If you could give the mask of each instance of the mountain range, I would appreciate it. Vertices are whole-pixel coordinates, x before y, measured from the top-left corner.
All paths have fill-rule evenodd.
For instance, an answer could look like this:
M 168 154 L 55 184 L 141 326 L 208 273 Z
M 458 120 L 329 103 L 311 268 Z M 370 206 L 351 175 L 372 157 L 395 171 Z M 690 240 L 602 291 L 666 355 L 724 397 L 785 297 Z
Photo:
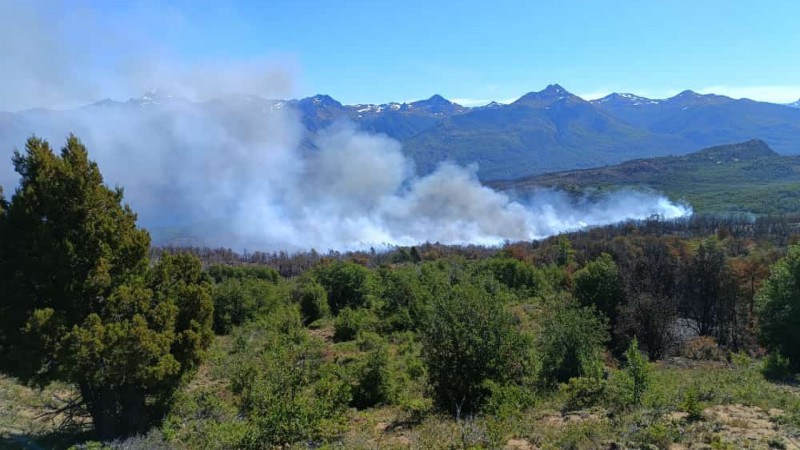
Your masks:
M 478 177 L 485 181 L 511 179 L 548 172 L 615 164 L 631 159 L 684 154 L 705 147 L 758 138 L 782 155 L 800 154 L 800 101 L 785 105 L 686 91 L 667 99 L 651 99 L 624 93 L 616 93 L 588 102 L 555 83 L 538 92 L 529 92 L 510 104 L 491 103 L 481 107 L 465 107 L 437 95 L 416 102 L 402 103 L 344 105 L 326 94 L 295 100 L 271 100 L 253 95 L 236 95 L 197 103 L 157 91 L 123 102 L 104 100 L 80 108 L 65 110 L 36 109 L 12 113 L 0 113 L 0 146 L 18 146 L 32 133 L 46 136 L 82 132 L 79 118 L 96 113 L 113 115 L 123 121 L 130 116 L 146 114 L 156 117 L 168 105 L 180 105 L 182 113 L 211 113 L 235 133 L 253 133 L 238 123 L 256 120 L 262 115 L 285 108 L 297 111 L 306 133 L 305 145 L 313 152 L 313 134 L 339 120 L 350 120 L 365 131 L 385 134 L 402 142 L 405 153 L 414 160 L 419 174 L 429 173 L 443 161 L 452 161 L 463 165 L 478 164 Z

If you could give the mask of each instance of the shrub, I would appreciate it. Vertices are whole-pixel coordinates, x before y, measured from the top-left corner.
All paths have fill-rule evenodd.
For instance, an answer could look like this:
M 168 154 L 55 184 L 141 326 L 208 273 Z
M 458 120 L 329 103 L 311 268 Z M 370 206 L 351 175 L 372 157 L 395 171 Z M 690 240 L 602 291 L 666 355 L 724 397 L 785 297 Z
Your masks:
M 688 414 L 688 419 L 692 421 L 702 420 L 703 416 L 703 406 L 700 400 L 700 394 L 698 388 L 695 386 L 691 386 L 686 390 L 682 401 L 680 405 L 681 410 Z
M 638 431 L 634 436 L 634 440 L 638 445 L 636 448 L 650 449 L 648 448 L 670 448 L 671 444 L 678 441 L 682 436 L 681 430 L 671 423 L 655 422 Z
M 597 315 L 593 308 L 579 307 L 569 300 L 563 301 L 555 300 L 546 305 L 548 309 L 543 319 L 538 346 L 541 357 L 540 381 L 548 387 L 560 382 L 566 382 L 572 378 L 586 377 L 600 378 L 602 369 L 602 355 L 604 344 L 608 339 L 606 322 L 602 317 Z
M 391 331 L 410 330 L 416 329 L 423 319 L 425 311 L 425 306 L 429 303 L 430 293 L 423 285 L 419 277 L 416 266 L 390 269 L 383 269 L 379 270 L 380 282 L 380 296 L 384 301 L 383 307 L 381 311 L 382 327 Z
M 344 308 L 339 314 L 334 323 L 334 341 L 339 342 L 351 340 L 355 339 L 361 331 L 370 331 L 374 330 L 377 324 L 377 319 L 373 313 L 366 309 L 358 309 Z
M 316 277 L 326 291 L 331 311 L 334 315 L 338 314 L 341 310 L 347 307 L 356 308 L 366 306 L 371 290 L 371 273 L 367 268 L 352 262 L 336 262 L 329 265 L 319 267 L 316 271 Z
M 352 388 L 352 406 L 361 409 L 381 404 L 389 404 L 395 401 L 398 390 L 397 382 L 390 366 L 390 358 L 388 347 L 384 344 L 369 352 L 364 359 L 357 364 L 355 372 L 355 382 Z
M 499 281 L 511 289 L 516 291 L 520 294 L 526 296 L 534 296 L 540 293 L 545 282 L 543 275 L 531 265 L 513 258 L 492 258 L 486 264 L 487 270 Z
M 625 371 L 630 381 L 631 399 L 631 403 L 635 406 L 641 406 L 645 393 L 649 386 L 651 377 L 649 365 L 647 358 L 640 352 L 638 345 L 638 340 L 634 338 L 625 354 L 626 358 L 626 362 Z
M 234 327 L 254 319 L 257 315 L 280 301 L 277 287 L 274 283 L 258 278 L 227 278 L 214 286 L 212 296 L 214 303 L 214 331 L 218 334 L 229 334 Z
M 762 373 L 765 378 L 773 380 L 787 380 L 791 378 L 792 374 L 790 361 L 778 353 L 773 351 L 766 356 L 762 364 Z
M 475 412 L 484 402 L 489 393 L 486 382 L 491 381 L 501 384 L 522 384 L 531 371 L 531 340 L 520 331 L 515 317 L 505 309 L 503 305 L 474 285 L 459 284 L 445 295 L 434 300 L 428 321 L 422 331 L 423 359 L 427 368 L 435 402 L 438 407 L 457 416 Z
M 789 359 L 789 368 L 796 373 L 800 370 L 800 281 L 800 280 L 800 245 L 789 246 L 788 255 L 772 266 L 770 277 L 765 281 L 757 297 L 757 312 L 760 328 L 760 341 L 772 352 L 776 352 Z
M 260 448 L 286 445 L 302 441 L 320 441 L 328 439 L 339 432 L 350 398 L 350 388 L 335 366 L 325 363 L 319 346 L 299 335 L 268 334 L 254 340 L 242 351 L 232 368 L 231 388 L 239 396 L 243 414 L 249 425 L 250 432 L 243 436 L 243 440 L 232 447 L 238 448 Z
M 291 294 L 294 301 L 299 304 L 301 314 L 306 323 L 311 323 L 319 319 L 330 316 L 330 309 L 326 292 L 324 288 L 312 278 L 303 276 L 299 278 L 296 282 Z
M 614 323 L 619 313 L 619 306 L 622 300 L 622 291 L 619 279 L 619 273 L 617 265 L 609 254 L 603 253 L 599 258 L 590 262 L 583 268 L 577 271 L 574 276 L 574 288 L 575 296 L 583 306 L 594 306 L 609 319 Z
M 567 411 L 571 411 L 583 409 L 595 406 L 603 403 L 607 396 L 607 381 L 601 378 L 587 377 L 570 378 L 567 384 L 562 385 L 562 389 L 566 396 L 564 408 Z
M 534 391 L 531 387 L 512 383 L 498 383 L 491 380 L 486 380 L 484 386 L 488 393 L 485 402 L 481 408 L 483 414 L 491 416 L 495 419 L 502 420 L 521 414 L 526 409 L 534 405 L 535 401 L 535 395 Z
M 233 266 L 227 265 L 217 264 L 208 268 L 208 272 L 216 284 L 229 279 L 257 279 L 269 282 L 274 284 L 278 283 L 281 278 L 277 271 L 269 267 L 264 266 L 250 265 Z
M 725 353 L 719 348 L 715 339 L 709 336 L 698 336 L 685 342 L 682 348 L 681 354 L 687 358 L 695 360 L 718 361 L 722 361 L 726 359 Z

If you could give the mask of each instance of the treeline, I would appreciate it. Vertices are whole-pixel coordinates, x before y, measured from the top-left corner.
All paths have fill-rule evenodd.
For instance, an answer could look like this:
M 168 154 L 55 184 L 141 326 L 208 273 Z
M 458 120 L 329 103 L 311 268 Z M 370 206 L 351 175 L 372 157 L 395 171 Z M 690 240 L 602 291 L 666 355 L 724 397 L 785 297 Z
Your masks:
M 497 250 L 496 246 L 467 245 L 448 245 L 427 242 L 413 247 L 385 246 L 368 250 L 344 252 L 333 250 L 322 253 L 315 250 L 290 252 L 285 251 L 263 252 L 236 251 L 229 248 L 194 247 L 188 246 L 156 246 L 151 249 L 150 257 L 156 259 L 163 254 L 190 253 L 198 257 L 206 264 L 227 264 L 231 265 L 250 264 L 264 265 L 276 269 L 284 278 L 297 276 L 324 261 L 341 260 L 356 261 L 368 267 L 377 267 L 384 264 L 413 261 L 416 256 L 425 261 L 458 256 L 471 260 L 491 257 Z M 800 214 L 790 215 L 755 217 L 744 215 L 719 216 L 713 215 L 696 215 L 681 219 L 665 220 L 655 217 L 649 220 L 633 220 L 564 234 L 580 249 L 594 242 L 610 241 L 617 237 L 648 236 L 664 237 L 670 236 L 688 239 L 716 235 L 736 238 L 739 243 L 769 244 L 779 248 L 800 241 Z M 521 243 L 506 243 L 503 247 L 513 246 L 529 252 L 538 248 L 554 238 Z
M 0 370 L 36 387 L 58 380 L 76 386 L 78 395 L 53 414 L 70 419 L 90 417 L 95 435 L 104 440 L 134 435 L 156 426 L 165 436 L 191 448 L 266 448 L 297 444 L 315 447 L 340 441 L 352 412 L 388 405 L 403 410 L 411 422 L 436 413 L 458 419 L 482 416 L 504 419 L 559 391 L 568 398 L 564 407 L 577 409 L 602 404 L 617 412 L 641 407 L 651 382 L 649 361 L 671 356 L 731 358 L 732 353 L 765 356 L 765 375 L 786 378 L 800 370 L 800 247 L 790 245 L 795 223 L 787 218 L 755 220 L 699 218 L 671 223 L 649 220 L 564 235 L 538 242 L 508 243 L 500 248 L 428 244 L 382 252 L 328 253 L 257 253 L 238 255 L 230 250 L 151 248 L 148 233 L 135 227 L 135 214 L 124 204 L 121 189 L 109 189 L 78 138 L 71 137 L 58 155 L 43 141 L 32 138 L 13 161 L 22 181 L 9 200 L 0 201 Z M 202 382 L 192 385 L 201 366 Z M 76 428 L 88 422 L 73 419 Z

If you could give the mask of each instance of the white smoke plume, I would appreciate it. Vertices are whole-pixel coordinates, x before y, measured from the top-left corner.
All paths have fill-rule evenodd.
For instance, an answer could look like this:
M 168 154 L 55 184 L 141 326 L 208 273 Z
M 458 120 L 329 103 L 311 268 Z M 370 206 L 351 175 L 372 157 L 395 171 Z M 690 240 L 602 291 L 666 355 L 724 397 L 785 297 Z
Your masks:
M 168 87 L 174 97 L 155 97 L 147 102 L 99 104 L 66 111 L 37 111 L 0 115 L 0 183 L 10 197 L 17 180 L 11 169 L 11 154 L 32 132 L 47 139 L 57 149 L 72 131 L 83 140 L 110 185 L 124 186 L 127 200 L 139 214 L 140 222 L 161 241 L 264 250 L 347 249 L 384 245 L 410 245 L 422 242 L 497 244 L 507 240 L 529 240 L 584 227 L 658 215 L 670 219 L 691 213 L 689 209 L 657 195 L 634 192 L 617 192 L 596 201 L 576 201 L 563 193 L 543 190 L 521 200 L 479 184 L 474 169 L 445 164 L 429 175 L 416 176 L 412 162 L 403 155 L 401 144 L 385 136 L 366 134 L 347 121 L 338 123 L 310 138 L 296 113 L 288 107 L 278 107 L 258 96 L 231 96 L 235 93 L 253 93 L 273 97 L 291 95 L 295 70 L 291 64 L 262 62 L 212 63 L 189 67 L 154 62 L 148 51 L 130 52 L 135 58 L 114 68 L 137 67 L 108 82 L 86 83 L 86 79 L 103 71 L 76 68 L 74 60 L 47 59 L 52 55 L 79 55 L 63 35 L 31 35 L 48 29 L 42 18 L 16 4 L 16 8 L 0 8 L 7 34 L 17 36 L 0 44 L 1 94 L 11 101 L 0 109 L 13 109 L 39 99 L 41 107 L 100 96 L 97 86 L 114 85 L 110 92 L 127 92 L 146 84 Z M 62 72 L 48 70 L 50 61 L 65 65 Z M 313 141 L 313 149 L 303 143 L 308 137 Z

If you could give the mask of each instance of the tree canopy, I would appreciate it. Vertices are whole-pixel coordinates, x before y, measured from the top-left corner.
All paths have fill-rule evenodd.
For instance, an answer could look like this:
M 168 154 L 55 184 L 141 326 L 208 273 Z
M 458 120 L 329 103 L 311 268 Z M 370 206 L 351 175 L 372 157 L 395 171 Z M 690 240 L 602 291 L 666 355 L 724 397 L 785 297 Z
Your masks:
M 4 276 L 0 285 L 0 343 L 2 369 L 31 384 L 43 385 L 55 379 L 77 384 L 83 405 L 93 417 L 95 428 L 103 438 L 143 431 L 151 420 L 162 416 L 166 401 L 188 371 L 195 367 L 212 339 L 211 324 L 213 316 L 209 281 L 197 258 L 189 255 L 167 256 L 151 268 L 147 255 L 150 243 L 149 233 L 136 227 L 136 214 L 122 202 L 123 190 L 107 188 L 97 164 L 90 160 L 85 146 L 74 136 L 70 136 L 58 156 L 46 141 L 33 137 L 27 141 L 25 152 L 14 152 L 13 163 L 21 181 L 0 219 L 0 267 Z

